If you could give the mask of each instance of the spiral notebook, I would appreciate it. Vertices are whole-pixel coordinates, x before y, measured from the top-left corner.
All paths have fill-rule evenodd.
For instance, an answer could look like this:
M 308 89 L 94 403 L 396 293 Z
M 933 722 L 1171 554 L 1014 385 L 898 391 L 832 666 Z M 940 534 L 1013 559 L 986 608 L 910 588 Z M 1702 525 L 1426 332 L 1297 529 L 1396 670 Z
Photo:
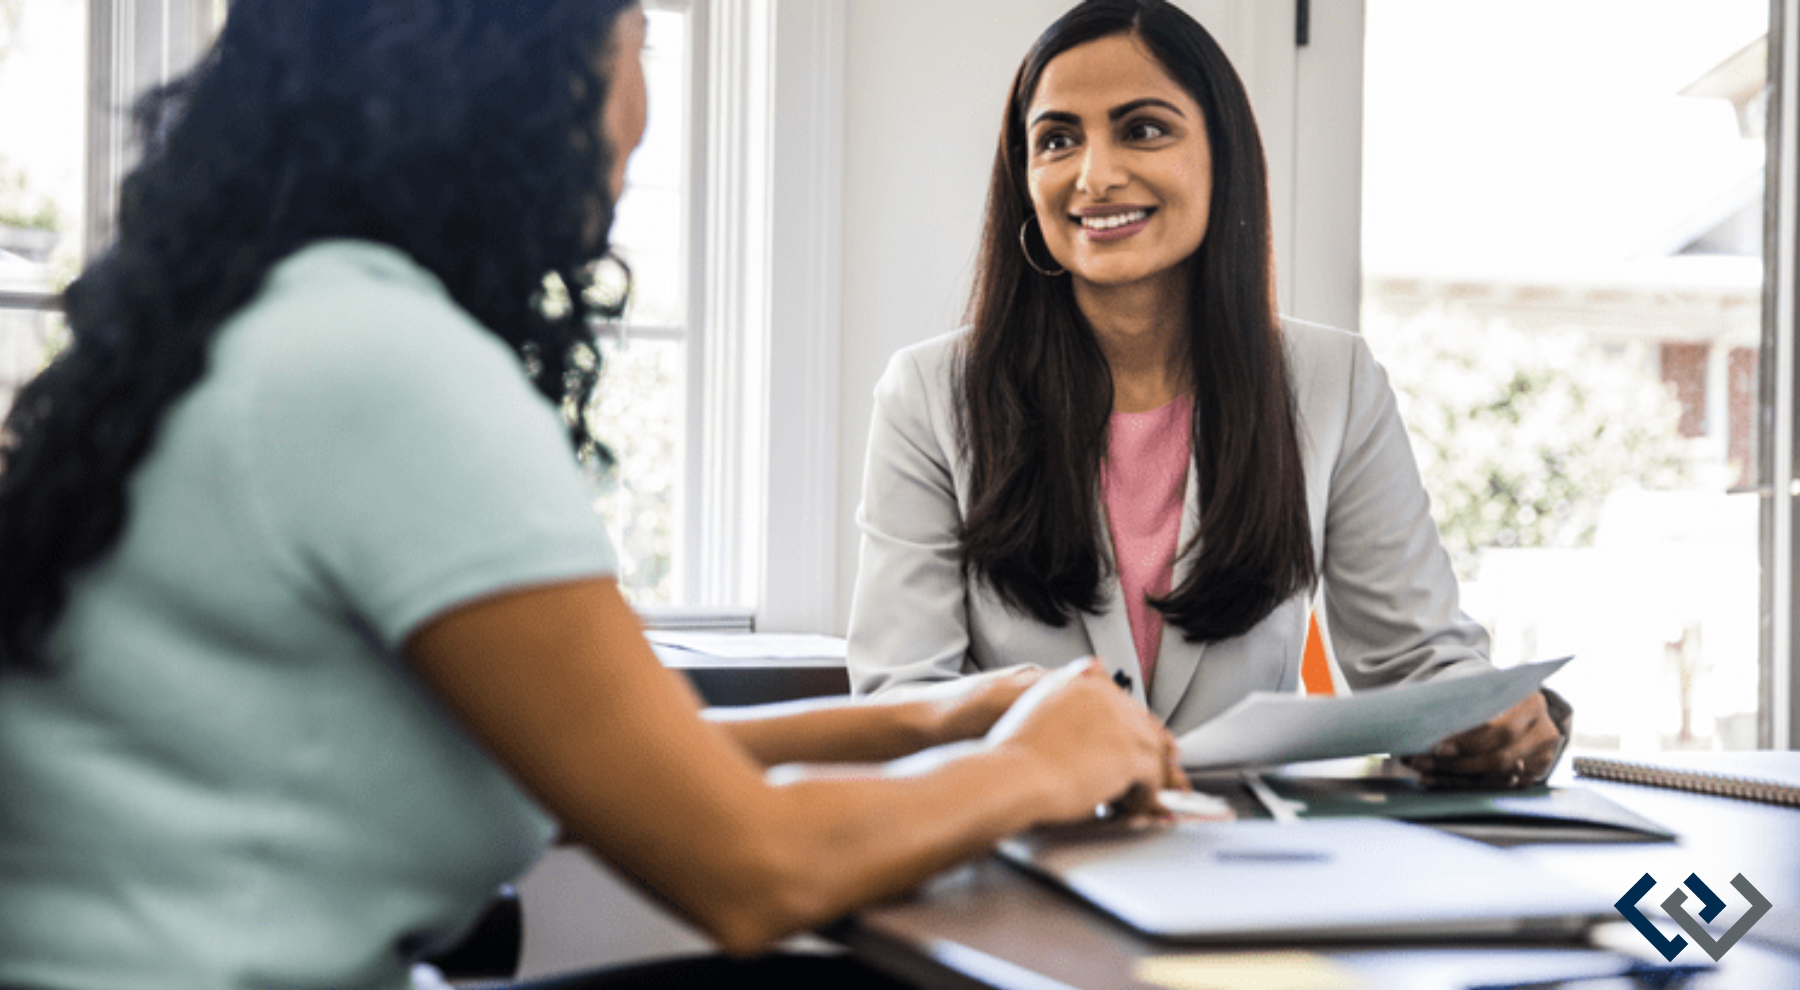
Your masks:
M 1771 804 L 1800 807 L 1800 751 L 1749 751 L 1741 752 L 1694 754 L 1653 754 L 1642 757 L 1611 757 L 1575 756 L 1570 763 L 1576 775 L 1695 792 Z

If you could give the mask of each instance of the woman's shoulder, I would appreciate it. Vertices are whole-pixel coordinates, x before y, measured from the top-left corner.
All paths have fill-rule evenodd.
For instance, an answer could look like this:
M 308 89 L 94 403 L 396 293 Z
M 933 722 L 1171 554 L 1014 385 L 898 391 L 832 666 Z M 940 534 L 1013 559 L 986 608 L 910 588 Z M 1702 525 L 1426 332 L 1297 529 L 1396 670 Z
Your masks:
M 1346 387 L 1362 384 L 1376 363 L 1366 340 L 1360 333 L 1283 316 L 1282 329 L 1290 367 L 1297 388 L 1302 394 L 1322 388 Z
M 1295 398 L 1305 430 L 1315 437 L 1341 433 L 1392 404 L 1386 376 L 1362 334 L 1306 321 L 1283 318 L 1283 330 Z
M 897 367 L 915 368 L 928 372 L 947 372 L 952 368 L 962 348 L 962 343 L 970 332 L 966 326 L 957 329 L 908 345 L 896 351 L 889 364 L 890 369 Z
M 940 399 L 949 394 L 956 365 L 968 332 L 965 327 L 899 348 L 890 358 L 877 389 L 878 393 L 891 399 L 904 397 L 927 400 Z
M 1367 346 L 1361 335 L 1351 331 L 1283 315 L 1281 319 L 1282 332 L 1290 354 L 1295 357 L 1303 357 L 1313 355 L 1345 355 Z
M 362 335 L 377 326 L 387 333 L 428 332 L 448 323 L 479 330 L 474 320 L 457 306 L 440 280 L 405 253 L 389 245 L 357 240 L 325 240 L 306 245 L 272 267 L 257 302 L 249 312 L 314 320 L 323 312 L 331 316 L 314 327 L 314 333 L 330 328 L 343 328 L 347 334 Z
M 221 333 L 216 355 L 228 363 L 240 363 L 263 378 L 273 377 L 291 388 L 310 390 L 314 400 L 339 397 L 344 391 L 365 386 L 380 392 L 401 388 L 409 392 L 479 371 L 484 377 L 523 380 L 520 363 L 511 348 L 456 304 L 440 280 L 400 250 L 368 241 L 332 240 L 306 245 L 273 267 L 257 297 L 235 315 Z

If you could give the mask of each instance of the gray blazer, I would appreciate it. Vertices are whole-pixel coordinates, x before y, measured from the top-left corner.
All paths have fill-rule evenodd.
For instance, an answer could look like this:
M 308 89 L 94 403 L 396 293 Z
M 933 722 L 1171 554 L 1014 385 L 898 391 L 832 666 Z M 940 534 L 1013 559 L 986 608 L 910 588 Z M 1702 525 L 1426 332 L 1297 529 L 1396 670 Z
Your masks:
M 1147 695 L 1117 580 L 1102 585 L 1103 608 L 1056 628 L 1006 607 L 989 588 L 962 580 L 955 535 L 967 504 L 967 465 L 952 428 L 952 372 L 961 330 L 904 349 L 893 358 L 877 387 L 858 522 L 863 537 L 849 629 L 848 669 L 856 693 L 900 697 L 917 686 L 1025 663 L 1051 667 L 1096 654 L 1177 734 L 1200 724 L 1252 691 L 1297 691 L 1311 597 L 1294 596 L 1242 637 L 1207 644 L 1189 644 L 1177 629 L 1166 628 Z M 1391 387 L 1361 336 L 1288 319 L 1283 325 L 1299 410 L 1313 546 L 1322 581 L 1323 613 L 1339 668 L 1351 689 L 1431 676 L 1452 666 L 1487 663 L 1488 634 L 1459 609 L 1457 582 L 1434 524 Z M 1197 485 L 1191 463 L 1179 545 L 1187 546 L 1198 524 Z M 1174 583 L 1184 580 L 1189 560 L 1176 559 Z M 1096 522 L 1107 553 L 1111 540 L 1103 519 Z

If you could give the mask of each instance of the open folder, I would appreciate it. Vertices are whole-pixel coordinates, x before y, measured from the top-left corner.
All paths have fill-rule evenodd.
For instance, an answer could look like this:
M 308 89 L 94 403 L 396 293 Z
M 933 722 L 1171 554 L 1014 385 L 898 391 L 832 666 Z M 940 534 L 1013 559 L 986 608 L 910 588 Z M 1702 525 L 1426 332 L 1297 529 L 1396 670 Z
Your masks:
M 1435 791 L 1398 772 L 1353 776 L 1314 776 L 1284 772 L 1261 775 L 1268 790 L 1301 820 L 1376 817 L 1423 824 L 1495 845 L 1554 842 L 1672 842 L 1677 836 L 1668 829 L 1586 788 L 1538 786 L 1519 790 L 1491 791 Z
M 1191 770 L 1252 767 L 1380 753 L 1402 755 L 1423 752 L 1442 739 L 1478 725 L 1498 715 L 1539 689 L 1545 679 L 1569 661 L 1568 657 L 1509 668 L 1447 673 L 1430 680 L 1372 689 L 1340 698 L 1255 691 L 1211 720 L 1181 736 L 1178 741 L 1183 766 Z

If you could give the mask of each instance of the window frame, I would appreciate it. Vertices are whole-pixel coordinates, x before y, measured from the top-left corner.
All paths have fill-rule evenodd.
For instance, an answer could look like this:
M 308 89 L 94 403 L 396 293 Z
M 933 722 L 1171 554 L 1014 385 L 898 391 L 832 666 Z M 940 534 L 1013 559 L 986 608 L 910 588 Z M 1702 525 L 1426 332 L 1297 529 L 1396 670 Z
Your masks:
M 1800 611 L 1800 582 L 1796 582 L 1795 535 L 1800 532 L 1800 408 L 1800 369 L 1796 368 L 1796 295 L 1800 288 L 1800 246 L 1796 210 L 1800 205 L 1800 0 L 1771 0 L 1769 69 L 1772 87 L 1768 108 L 1768 151 L 1765 188 L 1764 309 L 1759 415 L 1768 428 L 1760 431 L 1758 464 L 1761 499 L 1762 567 L 1761 713 L 1758 744 L 1772 749 L 1800 749 L 1800 633 L 1794 618 Z
M 697 315 L 690 353 L 688 499 L 683 524 L 690 605 L 674 617 L 702 625 L 710 615 L 729 625 L 747 614 L 757 631 L 830 632 L 836 625 L 838 382 L 841 311 L 842 174 L 845 7 L 836 0 L 694 0 L 702 12 L 695 50 L 706 51 L 696 115 L 705 133 L 696 143 L 698 236 L 693 285 Z M 664 620 L 657 610 L 646 611 L 649 622 Z
M 110 239 L 117 211 L 120 182 L 134 163 L 132 126 L 129 111 L 136 98 L 150 87 L 170 81 L 188 68 L 208 46 L 220 23 L 221 7 L 212 0 L 89 0 L 86 181 L 83 234 L 83 259 L 92 259 Z

